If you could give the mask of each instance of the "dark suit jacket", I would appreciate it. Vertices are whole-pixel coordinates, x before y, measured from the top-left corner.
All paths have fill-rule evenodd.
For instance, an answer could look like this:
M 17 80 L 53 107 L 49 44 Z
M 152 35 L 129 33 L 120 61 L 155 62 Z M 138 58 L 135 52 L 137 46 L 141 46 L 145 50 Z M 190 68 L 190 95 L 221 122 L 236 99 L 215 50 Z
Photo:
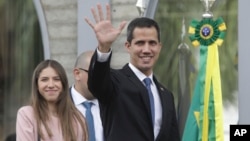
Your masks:
M 150 111 L 150 105 L 148 96 L 146 88 L 129 67 L 127 63 L 122 69 L 116 70 L 110 69 L 110 61 L 111 55 L 107 62 L 101 62 L 103 63 L 97 61 L 97 52 L 95 52 L 92 58 L 89 70 L 88 86 L 93 95 L 99 100 L 101 116 L 104 128 L 104 135 L 106 141 L 154 141 L 154 134 Z M 154 76 L 154 81 L 158 89 L 162 105 L 162 123 L 160 131 L 155 141 L 179 141 L 180 139 L 177 123 L 174 101 L 172 93 L 163 87 Z

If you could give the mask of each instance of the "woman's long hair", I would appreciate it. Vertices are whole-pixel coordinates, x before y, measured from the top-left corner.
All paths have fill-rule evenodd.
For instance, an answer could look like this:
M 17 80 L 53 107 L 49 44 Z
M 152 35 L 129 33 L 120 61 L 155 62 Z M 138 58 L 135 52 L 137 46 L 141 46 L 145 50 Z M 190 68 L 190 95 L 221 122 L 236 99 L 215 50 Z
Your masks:
M 48 67 L 50 67 L 54 69 L 58 74 L 60 78 L 62 85 L 62 91 L 57 100 L 56 105 L 57 114 L 59 119 L 63 137 L 65 141 L 76 141 L 77 139 L 77 135 L 78 131 L 76 131 L 74 127 L 78 127 L 75 125 L 79 123 L 82 128 L 83 132 L 83 136 L 84 141 L 88 140 L 87 139 L 87 129 L 85 119 L 81 114 L 76 108 L 71 99 L 69 93 L 69 87 L 67 78 L 66 73 L 64 69 L 61 64 L 54 60 L 45 60 L 40 63 L 35 69 L 33 73 L 32 81 L 32 85 L 31 106 L 33 107 L 36 120 L 37 120 L 38 130 L 38 134 L 42 139 L 44 136 L 43 132 L 42 134 L 41 125 L 43 124 L 49 136 L 50 137 L 54 136 L 48 126 L 47 121 L 49 120 L 48 109 L 47 101 L 45 100 L 39 92 L 38 87 L 38 79 L 42 70 Z

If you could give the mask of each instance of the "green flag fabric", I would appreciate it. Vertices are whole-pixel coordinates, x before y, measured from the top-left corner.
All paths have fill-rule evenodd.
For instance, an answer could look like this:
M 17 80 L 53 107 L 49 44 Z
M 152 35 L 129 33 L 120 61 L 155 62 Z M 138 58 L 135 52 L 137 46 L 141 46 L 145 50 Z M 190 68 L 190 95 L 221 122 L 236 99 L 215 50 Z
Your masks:
M 222 44 L 225 33 L 223 32 L 226 28 L 225 24 L 221 18 L 217 19 L 219 20 L 214 21 L 211 19 L 203 19 L 201 22 L 193 21 L 188 32 L 192 34 L 190 38 L 194 46 L 200 46 L 200 56 L 199 71 L 196 82 L 194 91 L 192 97 L 192 99 L 182 138 L 182 141 L 224 141 L 223 116 L 223 109 L 221 89 L 220 69 L 219 64 L 219 60 L 218 47 Z

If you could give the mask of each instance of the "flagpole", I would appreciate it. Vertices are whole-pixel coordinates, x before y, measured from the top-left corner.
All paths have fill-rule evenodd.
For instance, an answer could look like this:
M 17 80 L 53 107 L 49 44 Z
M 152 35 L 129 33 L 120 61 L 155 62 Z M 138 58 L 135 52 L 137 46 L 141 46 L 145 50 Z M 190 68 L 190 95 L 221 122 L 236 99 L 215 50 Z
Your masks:
M 158 2 L 158 0 L 137 0 L 136 6 L 139 12 L 139 15 L 142 17 L 147 17 L 153 19 L 154 19 L 155 13 L 157 8 Z
M 181 136 L 182 136 L 185 125 L 186 120 L 191 99 L 190 88 L 190 65 L 191 67 L 190 58 L 191 54 L 189 46 L 184 42 L 185 33 L 186 33 L 185 23 L 185 19 L 183 17 L 182 27 L 181 42 L 179 46 L 178 45 L 179 59 L 179 77 L 178 75 L 179 80 L 178 99 L 178 108 L 177 112 L 178 114 L 177 119 L 178 117 L 179 131 Z

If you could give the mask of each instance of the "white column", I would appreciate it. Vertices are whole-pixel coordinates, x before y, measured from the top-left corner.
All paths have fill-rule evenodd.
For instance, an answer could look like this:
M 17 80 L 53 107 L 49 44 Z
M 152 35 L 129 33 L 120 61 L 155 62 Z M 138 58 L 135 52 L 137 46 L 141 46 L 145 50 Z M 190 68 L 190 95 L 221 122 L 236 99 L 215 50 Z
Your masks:
M 249 110 L 250 104 L 250 62 L 249 64 L 250 56 L 249 34 L 250 32 L 250 19 L 248 15 L 248 14 L 250 10 L 249 8 L 250 2 L 249 0 L 239 0 L 238 3 L 238 39 L 239 43 L 238 54 L 238 62 L 239 84 L 238 83 L 239 89 L 239 96 L 238 100 L 239 114 L 239 124 L 250 124 L 250 114 Z

